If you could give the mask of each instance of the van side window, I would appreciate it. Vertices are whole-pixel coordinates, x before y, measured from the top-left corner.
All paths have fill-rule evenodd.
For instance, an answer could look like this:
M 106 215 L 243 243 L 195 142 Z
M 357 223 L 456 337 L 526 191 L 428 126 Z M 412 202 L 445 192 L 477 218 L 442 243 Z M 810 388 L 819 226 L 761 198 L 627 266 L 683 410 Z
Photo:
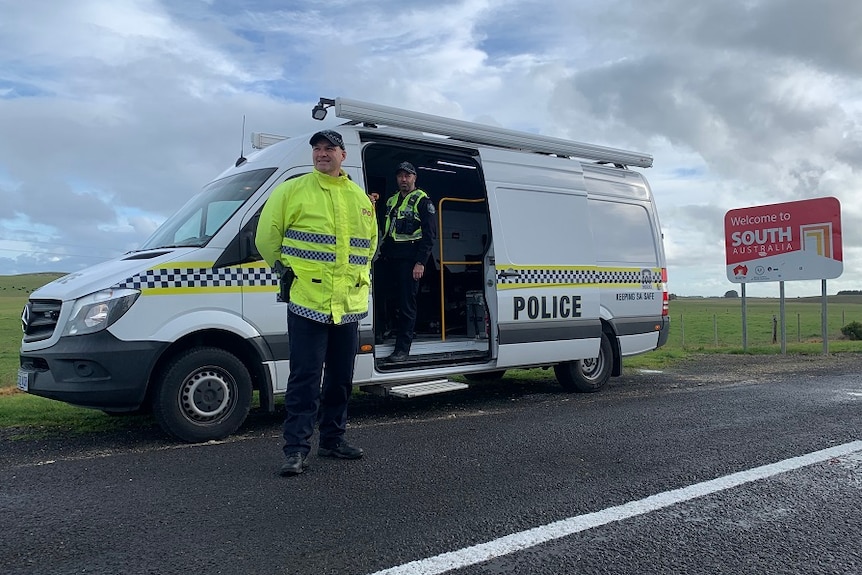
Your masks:
M 588 202 L 590 213 L 590 220 L 593 231 L 597 261 L 647 265 L 654 267 L 658 266 L 658 257 L 656 249 L 653 230 L 651 226 L 648 212 L 642 205 L 593 199 Z

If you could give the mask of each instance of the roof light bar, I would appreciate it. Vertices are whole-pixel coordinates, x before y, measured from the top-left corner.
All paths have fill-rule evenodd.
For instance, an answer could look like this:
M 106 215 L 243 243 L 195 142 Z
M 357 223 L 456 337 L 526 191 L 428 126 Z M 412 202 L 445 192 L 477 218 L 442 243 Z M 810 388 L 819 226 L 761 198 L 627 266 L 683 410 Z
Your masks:
M 273 134 L 252 132 L 251 137 L 252 147 L 256 149 L 262 149 L 288 138 L 289 137 Z
M 551 154 L 646 168 L 651 167 L 654 159 L 648 154 L 607 147 L 489 126 L 481 124 L 452 119 L 344 98 L 336 98 L 334 102 L 336 117 L 362 122 L 403 128 L 452 137 L 456 139 L 479 144 Z

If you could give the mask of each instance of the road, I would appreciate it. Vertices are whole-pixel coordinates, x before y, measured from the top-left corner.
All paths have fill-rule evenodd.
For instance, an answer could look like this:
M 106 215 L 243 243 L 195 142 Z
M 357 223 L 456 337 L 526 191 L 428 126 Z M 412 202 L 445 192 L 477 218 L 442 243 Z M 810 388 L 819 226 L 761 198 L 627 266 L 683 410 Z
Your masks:
M 280 416 L 255 413 L 240 434 L 224 442 L 190 446 L 172 443 L 155 430 L 133 434 L 1 441 L 0 446 L 0 571 L 6 575 L 96 573 L 153 574 L 185 573 L 350 575 L 443 573 L 468 574 L 862 573 L 862 377 L 862 356 L 842 355 L 831 358 L 703 357 L 664 373 L 629 373 L 595 395 L 561 393 L 551 376 L 531 384 L 508 379 L 447 395 L 402 402 L 363 397 L 353 403 L 349 439 L 366 449 L 366 459 L 353 462 L 325 460 L 312 455 L 309 472 L 295 478 L 280 478 Z

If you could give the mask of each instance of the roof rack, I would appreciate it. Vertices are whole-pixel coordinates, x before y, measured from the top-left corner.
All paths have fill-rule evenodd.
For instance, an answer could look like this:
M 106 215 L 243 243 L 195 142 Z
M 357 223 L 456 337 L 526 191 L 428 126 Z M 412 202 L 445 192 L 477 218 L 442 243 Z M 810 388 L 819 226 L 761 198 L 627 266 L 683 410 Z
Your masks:
M 379 124 L 446 136 L 456 139 L 478 144 L 593 160 L 598 162 L 647 168 L 653 165 L 653 157 L 648 154 L 517 131 L 379 105 L 339 97 L 333 100 L 322 98 L 315 110 L 323 110 L 325 106 L 333 105 L 337 117 L 370 124 Z

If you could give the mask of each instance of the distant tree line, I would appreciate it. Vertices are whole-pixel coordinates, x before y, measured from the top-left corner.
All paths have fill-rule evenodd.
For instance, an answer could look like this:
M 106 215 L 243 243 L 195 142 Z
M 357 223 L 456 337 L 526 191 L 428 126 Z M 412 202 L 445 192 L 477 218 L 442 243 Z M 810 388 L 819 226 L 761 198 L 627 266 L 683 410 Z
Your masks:
M 837 295 L 862 295 L 862 290 L 842 290 L 838 292 L 837 291 Z

